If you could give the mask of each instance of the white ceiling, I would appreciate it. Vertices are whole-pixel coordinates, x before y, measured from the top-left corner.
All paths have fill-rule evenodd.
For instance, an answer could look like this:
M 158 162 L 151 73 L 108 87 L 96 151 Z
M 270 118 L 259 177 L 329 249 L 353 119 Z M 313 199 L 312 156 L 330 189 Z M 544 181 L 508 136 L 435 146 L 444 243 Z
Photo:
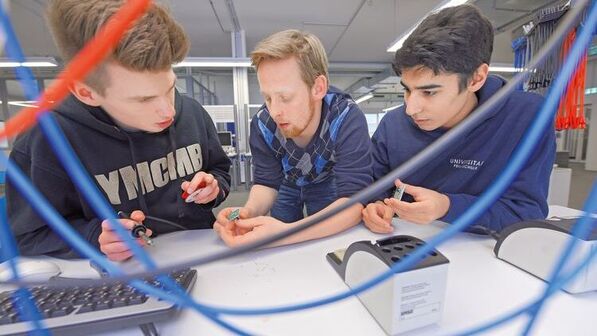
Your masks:
M 247 49 L 249 53 L 258 41 L 274 32 L 291 28 L 307 30 L 317 35 L 323 42 L 331 61 L 389 62 L 393 56 L 385 50 L 400 34 L 417 22 L 420 17 L 439 4 L 441 0 L 300 0 L 232 0 L 241 28 L 245 30 Z M 225 0 L 168 0 L 160 2 L 167 4 L 178 21 L 183 25 L 191 40 L 192 48 L 189 56 L 204 57 L 231 57 L 230 33 L 234 28 Z M 36 56 L 58 55 L 43 18 L 46 0 L 11 0 L 13 24 L 27 55 Z
M 234 25 L 228 4 L 232 4 L 240 27 L 245 31 L 247 52 L 251 51 L 259 40 L 274 32 L 291 28 L 306 30 L 315 34 L 322 40 L 331 62 L 370 62 L 390 64 L 393 54 L 386 52 L 387 47 L 432 9 L 442 3 L 441 0 L 232 0 L 161 0 L 167 4 L 175 17 L 183 26 L 190 38 L 192 46 L 189 56 L 200 57 L 232 57 L 230 32 L 234 30 Z M 11 17 L 26 56 L 59 56 L 46 26 L 43 16 L 46 0 L 10 0 Z M 534 9 L 549 4 L 554 0 L 472 0 L 492 21 L 496 28 L 525 16 Z M 496 37 L 492 62 L 511 64 L 513 59 L 510 45 L 512 28 L 516 28 L 516 22 Z M 375 74 L 359 73 L 354 78 L 344 72 L 343 76 L 334 77 L 332 82 L 342 88 L 347 88 L 365 76 L 371 77 Z M 396 79 L 388 78 L 385 82 L 393 83 Z
M 322 40 L 332 62 L 344 61 L 357 62 L 391 62 L 392 54 L 386 52 L 386 48 L 424 15 L 444 1 L 440 0 L 246 0 L 161 0 L 169 7 L 176 18 L 184 27 L 192 42 L 190 56 L 203 57 L 231 57 L 230 33 L 234 28 L 227 2 L 230 1 L 233 5 L 241 28 L 246 32 L 247 50 L 250 52 L 257 42 L 273 32 L 291 28 L 303 29 L 314 33 Z M 11 16 L 18 36 L 27 55 L 32 56 L 57 56 L 57 51 L 46 26 L 43 14 L 47 0 L 11 0 Z M 552 0 L 472 0 L 494 23 L 498 27 L 526 14 L 531 10 L 553 2 Z M 512 60 L 509 43 L 503 45 L 498 37 L 496 44 L 496 62 L 504 63 Z M 505 40 L 509 40 L 510 36 L 505 36 Z

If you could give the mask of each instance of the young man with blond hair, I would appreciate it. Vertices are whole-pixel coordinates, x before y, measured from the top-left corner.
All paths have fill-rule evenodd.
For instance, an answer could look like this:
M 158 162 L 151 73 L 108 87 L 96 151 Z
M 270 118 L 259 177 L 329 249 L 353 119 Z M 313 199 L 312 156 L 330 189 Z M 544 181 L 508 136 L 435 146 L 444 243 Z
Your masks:
M 181 229 L 144 217 L 149 215 L 175 222 L 187 229 L 211 228 L 215 218 L 211 210 L 225 199 L 229 191 L 229 161 L 220 144 L 211 118 L 199 103 L 180 94 L 175 88 L 176 78 L 171 65 L 182 61 L 189 49 L 189 42 L 182 29 L 162 6 L 153 3 L 146 14 L 131 27 L 114 51 L 85 81 L 75 83 L 68 98 L 52 112 L 82 163 L 115 210 L 130 213 L 132 219 L 120 219 L 121 223 L 129 230 L 136 222 L 143 222 L 149 229 L 148 233 L 155 235 Z M 123 260 L 131 257 L 131 252 L 116 234 L 104 218 L 97 218 L 84 196 L 72 183 L 65 170 L 51 151 L 39 128 L 35 127 L 17 139 L 11 154 L 12 160 L 28 175 L 39 190 L 84 239 L 95 245 L 112 260 Z M 54 0 L 49 4 L 48 21 L 58 47 L 66 61 L 70 60 L 123 4 L 123 0 Z M 7 203 L 11 226 L 23 255 L 47 255 L 64 258 L 78 257 L 77 253 L 43 222 L 16 190 L 9 179 L 7 186 Z M 180 197 L 183 192 L 193 193 L 200 185 L 204 188 L 194 202 L 187 203 Z
M 219 213 L 214 228 L 228 245 L 233 246 L 247 243 L 304 223 L 304 210 L 308 216 L 343 203 L 346 199 L 372 182 L 370 150 L 370 141 L 364 115 L 350 96 L 329 85 L 327 56 L 319 39 L 312 34 L 295 30 L 287 30 L 273 34 L 260 42 L 251 55 L 265 103 L 251 122 L 250 144 L 253 157 L 255 183 L 250 192 L 247 202 L 240 210 L 240 220 L 232 221 L 227 218 L 235 208 L 224 209 Z M 276 243 L 275 245 L 289 244 L 335 234 L 359 223 L 362 205 L 358 204 L 308 229 Z M 269 211 L 272 217 L 266 216 Z

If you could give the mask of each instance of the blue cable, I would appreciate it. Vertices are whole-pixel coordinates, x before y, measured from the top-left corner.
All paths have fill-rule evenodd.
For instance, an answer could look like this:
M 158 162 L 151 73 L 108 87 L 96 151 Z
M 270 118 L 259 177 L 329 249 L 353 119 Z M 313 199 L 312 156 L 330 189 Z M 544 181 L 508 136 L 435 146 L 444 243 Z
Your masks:
M 103 218 L 108 218 L 117 233 L 147 268 L 156 270 L 156 265 L 140 246 L 134 241 L 130 235 L 115 218 L 113 210 L 101 195 L 86 173 L 54 119 L 49 113 L 44 113 L 39 118 L 40 126 L 58 157 L 77 186 L 97 213 Z M 173 280 L 166 276 L 158 276 L 158 279 L 177 295 L 181 295 L 183 304 L 194 308 L 219 325 L 235 333 L 246 335 L 247 333 L 221 320 L 212 312 L 208 311 L 202 306 L 195 303 Z M 0 22 L 5 30 L 7 37 L 6 46 L 7 54 L 12 58 L 22 63 L 25 59 L 9 19 L 0 7 Z M 17 67 L 17 73 L 28 99 L 33 100 L 37 98 L 38 94 L 37 87 L 30 69 L 23 67 Z M 84 254 L 98 264 L 105 268 L 111 274 L 123 274 L 113 267 L 105 267 L 104 257 L 88 253 Z M 143 289 L 147 292 L 157 292 L 150 286 L 144 286 L 142 282 L 137 284 L 139 289 Z M 16 166 L 7 163 L 7 167 L 12 165 L 12 169 L 7 169 L 8 176 L 12 179 Z M 169 295 L 165 295 L 171 301 L 181 303 Z M 74 238 L 83 240 L 73 231 L 66 234 L 75 234 Z M 19 190 L 22 194 L 24 190 Z
M 406 262 L 398 264 L 395 266 L 401 266 L 406 267 L 407 265 L 408 258 L 404 260 Z M 413 260 L 415 260 L 416 256 L 415 258 L 416 251 L 411 257 L 410 259 Z M 421 248 L 416 252 L 422 252 L 424 249 L 425 248 Z M 439 235 L 435 237 L 433 238 L 439 238 L 440 235 Z M 422 255 L 424 255 L 424 253 L 419 253 Z M 432 247 L 427 248 L 430 250 L 431 248 Z M 427 244 L 430 245 L 431 245 L 431 243 Z M 454 227 L 455 225 L 451 226 Z M 483 197 L 485 195 L 484 193 Z M 447 231 L 449 230 L 444 230 Z M 442 233 L 444 233 L 443 231 Z M 498 196 L 499 198 L 499 195 Z M 466 220 L 466 217 L 465 218 Z
M 511 45 L 514 52 L 514 68 L 519 69 L 524 69 L 526 58 L 525 54 L 527 45 L 527 37 L 523 36 L 512 41 Z M 522 81 L 517 87 L 518 91 L 523 91 L 523 84 Z

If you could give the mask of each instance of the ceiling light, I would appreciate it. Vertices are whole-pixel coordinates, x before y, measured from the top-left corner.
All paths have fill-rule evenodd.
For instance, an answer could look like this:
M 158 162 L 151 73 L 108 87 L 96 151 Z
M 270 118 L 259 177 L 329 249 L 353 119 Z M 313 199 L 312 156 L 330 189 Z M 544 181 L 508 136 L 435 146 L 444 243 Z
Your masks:
M 355 103 L 359 104 L 370 99 L 374 97 L 375 96 L 371 93 L 369 93 L 367 94 L 362 96 L 355 100 Z
M 524 70 L 523 69 L 512 67 L 514 66 L 498 66 L 490 65 L 489 67 L 489 71 L 494 72 L 509 72 L 507 73 L 521 72 Z
M 394 109 L 399 107 L 403 105 L 404 104 L 399 104 L 392 106 L 381 110 L 384 112 L 387 112 Z
M 38 107 L 37 105 L 33 105 L 38 102 L 34 101 L 9 101 L 8 104 L 9 105 L 24 107 Z
M 19 63 L 21 62 L 16 62 L 12 60 L 3 58 L 0 59 L 0 68 L 12 68 L 20 66 L 33 67 L 57 67 L 58 63 L 55 58 L 51 57 L 28 57 L 25 62 Z
M 452 7 L 456 6 L 461 5 L 467 2 L 469 0 L 449 0 L 444 2 L 432 10 L 420 20 L 412 27 L 408 31 L 407 33 L 402 35 L 402 36 L 392 43 L 392 44 L 387 50 L 387 52 L 395 52 L 402 47 L 402 45 L 407 38 L 421 22 L 424 18 L 433 13 L 441 10 L 448 7 Z
M 228 58 L 223 57 L 221 58 L 199 57 L 187 57 L 181 62 L 172 66 L 175 67 L 227 67 L 251 67 L 251 62 L 249 58 L 234 58 L 230 57 Z

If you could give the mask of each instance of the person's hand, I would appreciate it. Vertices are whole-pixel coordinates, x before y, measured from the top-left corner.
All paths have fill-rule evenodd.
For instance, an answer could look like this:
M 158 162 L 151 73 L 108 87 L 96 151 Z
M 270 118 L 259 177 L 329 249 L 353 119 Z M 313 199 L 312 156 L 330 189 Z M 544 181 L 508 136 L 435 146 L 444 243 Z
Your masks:
M 204 204 L 208 203 L 212 201 L 216 198 L 220 191 L 217 179 L 211 174 L 201 171 L 196 173 L 191 181 L 184 181 L 181 185 L 181 189 L 188 194 L 192 196 L 191 202 L 199 204 Z M 196 190 L 198 193 L 194 195 L 193 194 Z
M 262 239 L 283 231 L 288 230 L 291 226 L 272 217 L 266 216 L 261 216 L 248 219 L 242 219 L 235 221 L 234 226 L 224 226 L 217 223 L 214 226 L 214 230 L 226 244 L 231 247 L 239 246 L 251 243 Z
M 366 227 L 370 229 L 372 232 L 379 233 L 389 233 L 393 232 L 393 227 L 391 222 L 394 213 L 391 207 L 388 206 L 380 201 L 375 202 L 377 203 L 371 203 L 367 205 L 367 207 L 362 210 L 363 221 Z
M 218 214 L 216 218 L 216 222 L 214 224 L 214 229 L 217 232 L 216 226 L 220 226 L 224 227 L 228 230 L 233 231 L 237 235 L 241 235 L 251 230 L 242 228 L 236 225 L 236 221 L 232 221 L 228 219 L 229 215 L 236 209 L 240 209 L 239 214 L 239 219 L 247 219 L 253 217 L 253 212 L 250 208 L 244 207 L 240 208 L 236 207 L 229 207 L 221 210 Z
M 102 223 L 102 231 L 98 239 L 100 246 L 100 250 L 107 256 L 109 260 L 116 261 L 122 261 L 132 257 L 132 252 L 124 241 L 123 242 L 116 232 L 111 226 L 108 220 L 104 220 Z M 141 223 L 146 218 L 142 211 L 137 210 L 131 213 L 131 219 L 118 219 L 125 229 L 129 231 L 133 228 L 136 222 Z M 139 245 L 143 246 L 146 244 L 142 239 L 138 238 L 136 240 Z M 148 228 L 146 233 L 149 237 L 153 233 Z
M 384 203 L 392 208 L 399 218 L 411 222 L 419 224 L 427 224 L 435 220 L 444 216 L 448 211 L 450 207 L 450 201 L 449 197 L 445 195 L 432 190 L 416 186 L 409 185 L 401 182 L 399 179 L 395 181 L 396 186 L 404 185 L 406 193 L 410 194 L 414 198 L 414 202 L 410 203 L 390 198 L 385 199 Z

